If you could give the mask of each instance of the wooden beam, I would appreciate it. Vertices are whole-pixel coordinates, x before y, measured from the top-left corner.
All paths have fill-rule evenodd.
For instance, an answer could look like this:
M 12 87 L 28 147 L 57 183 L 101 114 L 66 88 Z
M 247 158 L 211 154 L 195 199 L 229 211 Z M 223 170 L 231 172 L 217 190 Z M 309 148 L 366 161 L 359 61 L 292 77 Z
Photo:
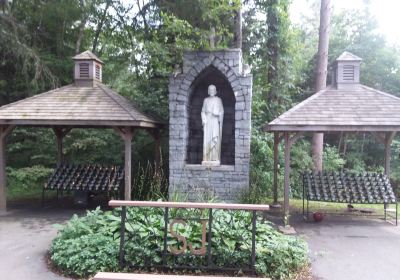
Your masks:
M 23 119 L 18 119 L 10 120 L 0 119 L 0 125 L 8 125 L 31 126 L 45 126 L 49 127 L 58 126 L 88 127 L 94 127 L 92 128 L 101 127 L 126 126 L 134 127 L 151 128 L 159 128 L 164 126 L 160 123 L 141 121 L 137 120 L 137 121 L 110 120 L 105 119 L 103 120 L 100 119 L 96 120 L 45 120 Z
M 110 200 L 108 204 L 111 207 L 118 207 L 122 206 L 133 207 L 155 207 L 162 208 L 166 207 L 173 208 L 182 208 L 205 209 L 214 209 L 237 210 L 246 210 L 261 211 L 265 211 L 269 210 L 269 205 L 257 204 L 243 204 L 221 203 L 183 202 L 156 201 L 132 201 L 114 200 Z
M 383 144 L 387 143 L 386 142 L 386 136 L 381 134 L 382 133 L 375 132 L 371 132 L 371 135 L 379 142 Z
M 112 127 L 115 132 L 116 132 L 123 140 L 125 136 L 123 128 L 117 127 Z
M 0 211 L 6 211 L 7 207 L 6 196 L 6 190 L 7 186 L 6 185 L 6 138 L 9 133 L 13 130 L 14 126 L 6 125 L 8 126 L 4 126 L 0 127 Z
M 284 225 L 287 226 L 289 225 L 289 199 L 290 179 L 290 151 L 291 149 L 290 136 L 288 132 L 284 132 L 285 145 L 284 156 L 285 160 L 285 164 L 284 183 Z
M 0 135 L 1 135 L 0 137 L 4 138 L 10 134 L 15 127 L 15 125 L 4 125 L 6 126 L 2 126 L 1 129 Z
M 400 126 L 394 125 L 390 125 L 386 126 L 375 124 L 377 125 L 361 125 L 363 126 L 355 125 L 277 125 L 273 124 L 271 125 L 267 125 L 264 127 L 264 131 L 271 132 L 294 132 L 298 131 L 317 132 L 340 132 L 344 131 L 349 132 L 385 132 L 400 131 Z
M 385 156 L 384 171 L 388 178 L 390 179 L 390 170 L 391 152 L 391 144 L 396 134 L 396 132 L 392 132 L 390 133 L 386 133 L 385 138 Z
M 132 137 L 133 137 L 136 131 L 134 127 L 126 127 L 114 126 L 112 127 L 115 132 L 124 140 L 126 136 L 126 133 L 130 131 L 132 132 Z

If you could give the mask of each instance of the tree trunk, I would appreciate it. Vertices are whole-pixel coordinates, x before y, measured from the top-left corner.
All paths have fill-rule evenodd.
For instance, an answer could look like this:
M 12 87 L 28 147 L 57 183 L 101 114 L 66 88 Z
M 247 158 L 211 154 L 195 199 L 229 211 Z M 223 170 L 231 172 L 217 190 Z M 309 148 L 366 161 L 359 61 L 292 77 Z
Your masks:
M 268 34 L 267 39 L 268 59 L 269 67 L 268 65 L 267 79 L 270 86 L 270 89 L 268 93 L 267 102 L 272 103 L 277 102 L 277 90 L 278 66 L 279 44 L 279 21 L 277 8 L 278 0 L 270 0 L 270 6 L 267 11 L 267 24 L 268 28 L 267 30 Z
M 234 44 L 235 48 L 239 48 L 242 49 L 242 5 L 240 2 L 240 6 L 236 12 L 236 13 L 234 21 L 235 30 L 234 31 Z
M 80 49 L 81 45 L 84 35 L 84 31 L 86 24 L 88 16 L 88 13 L 85 0 L 80 0 L 80 3 L 82 14 L 81 22 L 79 26 L 79 30 L 78 37 L 76 43 L 75 53 L 77 54 L 80 53 Z
M 318 49 L 317 64 L 315 74 L 315 88 L 316 92 L 320 91 L 326 87 L 327 72 L 328 60 L 329 36 L 329 32 L 330 18 L 331 7 L 330 0 L 321 0 L 320 17 L 319 38 Z M 323 147 L 323 133 L 314 133 L 313 137 L 312 146 L 312 155 L 314 166 L 314 170 L 318 171 L 322 171 Z
M 113 1 L 109 0 L 106 3 L 106 5 L 101 17 L 97 26 L 93 43 L 92 52 L 95 53 L 96 51 L 99 39 L 100 33 L 106 18 L 108 9 L 112 2 Z

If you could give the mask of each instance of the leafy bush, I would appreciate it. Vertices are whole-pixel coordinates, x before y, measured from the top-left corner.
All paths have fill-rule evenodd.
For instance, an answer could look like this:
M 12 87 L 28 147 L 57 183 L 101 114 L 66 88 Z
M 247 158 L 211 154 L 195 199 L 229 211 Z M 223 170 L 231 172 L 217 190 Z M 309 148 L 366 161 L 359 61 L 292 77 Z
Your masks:
M 59 235 L 53 241 L 51 247 L 51 258 L 56 266 L 60 268 L 65 273 L 82 277 L 93 274 L 99 271 L 118 271 L 119 234 L 120 226 L 120 211 L 106 212 L 97 209 L 80 218 L 74 216 L 66 226 L 60 227 Z M 258 274 L 282 279 L 287 277 L 307 262 L 307 244 L 299 238 L 284 235 L 276 231 L 269 222 L 263 221 L 260 216 L 258 220 L 256 240 L 256 267 Z M 244 211 L 227 211 L 217 210 L 213 216 L 213 244 L 219 244 L 213 247 L 213 261 L 215 265 L 231 267 L 248 266 L 251 247 L 251 213 Z M 129 208 L 127 212 L 127 219 L 132 223 L 126 223 L 126 249 L 126 260 L 135 265 L 161 264 L 161 250 L 163 246 L 163 232 L 164 226 L 163 209 L 155 208 Z M 197 221 L 187 221 L 186 227 L 176 223 L 174 230 L 185 237 L 198 249 L 201 245 L 201 224 Z M 182 255 L 175 260 L 183 265 L 198 265 L 203 264 L 204 258 L 186 255 Z M 187 211 L 185 215 L 196 215 L 200 217 L 207 217 L 207 211 L 170 209 L 170 218 L 182 216 L 182 211 Z M 168 236 L 168 244 L 179 248 L 178 240 Z M 172 265 L 173 258 L 168 256 L 167 263 Z
M 40 193 L 41 190 L 44 184 L 53 171 L 53 169 L 49 168 L 39 165 L 35 165 L 35 166 L 16 169 L 15 168 L 7 167 L 7 178 L 9 187 L 8 192 L 9 190 L 8 197 L 12 199 L 17 197 L 19 198 L 22 196 L 29 196 L 36 193 Z
M 273 174 L 273 134 L 262 133 L 254 128 L 252 131 L 251 145 L 250 174 L 250 188 L 242 194 L 241 199 L 243 203 L 264 203 L 267 198 L 272 196 Z
M 324 148 L 323 155 L 323 167 L 326 172 L 333 171 L 337 172 L 343 168 L 346 162 L 343 158 L 341 158 L 336 147 L 331 147 L 331 146 L 327 144 Z
M 241 199 L 243 203 L 265 203 L 269 201 L 272 196 L 273 178 L 273 134 L 267 134 L 252 130 L 251 149 L 250 189 L 242 194 Z M 311 139 L 299 139 L 291 148 L 291 158 L 290 162 L 291 166 L 290 181 L 290 196 L 294 198 L 302 198 L 302 175 L 304 171 L 309 170 L 313 168 L 310 143 Z M 323 161 L 324 171 L 337 171 L 343 168 L 346 162 L 345 160 L 341 158 L 336 148 L 326 144 L 324 148 Z M 283 195 L 284 161 L 283 151 L 284 141 L 280 142 L 280 152 L 278 166 L 278 194 Z
M 57 266 L 67 274 L 82 276 L 95 274 L 98 271 L 116 271 L 118 267 L 119 238 L 120 218 L 109 212 L 102 212 L 99 208 L 93 211 L 88 211 L 86 216 L 81 218 L 75 214 L 66 226 L 56 225 L 60 232 L 59 236 L 54 239 L 51 246 L 51 258 Z

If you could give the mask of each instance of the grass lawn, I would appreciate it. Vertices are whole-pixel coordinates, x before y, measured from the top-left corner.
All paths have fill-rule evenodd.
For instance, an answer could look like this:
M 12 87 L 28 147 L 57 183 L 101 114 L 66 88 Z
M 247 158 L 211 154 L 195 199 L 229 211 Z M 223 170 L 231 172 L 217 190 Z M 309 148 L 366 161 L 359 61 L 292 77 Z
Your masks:
M 41 199 L 42 193 L 42 188 L 38 186 L 33 186 L 29 188 L 25 188 L 9 186 L 7 188 L 7 199 L 13 201 L 27 199 Z
M 374 211 L 372 214 L 368 214 L 362 213 L 358 211 L 354 212 L 349 212 L 348 210 L 347 203 L 320 202 L 310 201 L 309 204 L 309 213 L 320 211 L 319 212 L 327 213 L 342 214 L 346 214 L 350 213 L 356 215 L 384 215 L 384 208 L 383 204 L 351 204 L 356 209 L 370 209 Z M 303 202 L 302 199 L 290 199 L 290 203 L 291 211 L 299 213 L 302 213 Z M 395 204 L 391 204 L 388 208 L 395 209 Z
M 44 188 L 40 186 L 36 186 L 32 186 L 28 188 L 15 187 L 11 186 L 7 186 L 7 200 L 10 201 L 33 200 L 41 200 L 42 198 L 42 188 Z M 56 191 L 46 191 L 45 194 L 45 199 L 57 197 L 56 196 Z

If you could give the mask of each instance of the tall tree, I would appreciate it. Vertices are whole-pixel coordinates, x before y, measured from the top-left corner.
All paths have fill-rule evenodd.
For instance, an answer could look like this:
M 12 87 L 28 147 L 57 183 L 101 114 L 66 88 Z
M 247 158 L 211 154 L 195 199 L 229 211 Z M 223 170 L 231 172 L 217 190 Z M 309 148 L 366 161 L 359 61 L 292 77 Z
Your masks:
M 234 47 L 242 49 L 242 3 L 239 3 L 239 6 L 235 14 L 234 23 Z
M 87 0 L 80 0 L 79 2 L 82 13 L 81 20 L 80 20 L 78 37 L 76 42 L 75 53 L 77 54 L 81 51 L 81 47 L 82 41 L 84 37 L 84 32 L 87 20 L 89 15 L 88 6 Z
M 96 29 L 93 43 L 92 50 L 93 53 L 96 53 L 97 47 L 99 43 L 100 34 L 102 30 L 104 24 L 107 19 L 107 14 L 111 4 L 112 4 L 112 1 L 110 0 L 106 0 L 106 2 L 104 10 L 102 12 L 97 24 L 97 28 Z
M 328 59 L 329 37 L 329 33 L 330 17 L 331 9 L 330 0 L 321 0 L 320 15 L 319 40 L 318 47 L 317 62 L 315 74 L 315 91 L 318 92 L 326 87 L 327 71 Z M 315 171 L 322 171 L 323 165 L 323 133 L 314 133 L 312 141 L 312 155 L 314 166 Z
M 268 57 L 269 65 L 267 73 L 267 78 L 270 85 L 270 89 L 268 98 L 268 102 L 277 102 L 277 84 L 278 72 L 278 57 L 280 49 L 279 42 L 279 34 L 280 30 L 279 19 L 279 12 L 278 0 L 270 0 L 268 4 L 267 13 L 268 36 L 267 41 Z

